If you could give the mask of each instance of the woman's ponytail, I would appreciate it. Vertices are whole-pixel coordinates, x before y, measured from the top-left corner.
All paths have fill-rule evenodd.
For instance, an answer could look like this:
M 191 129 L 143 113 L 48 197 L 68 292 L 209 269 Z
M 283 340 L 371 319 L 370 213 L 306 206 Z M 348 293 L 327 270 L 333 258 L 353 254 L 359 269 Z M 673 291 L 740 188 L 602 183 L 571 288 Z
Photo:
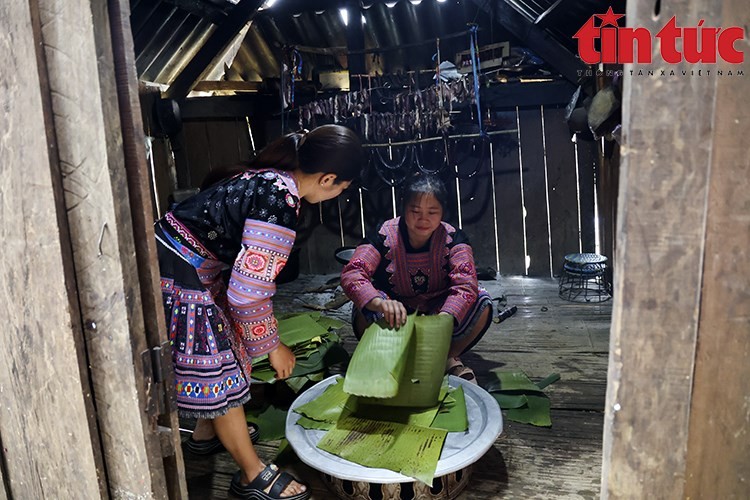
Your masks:
M 250 163 L 250 168 L 258 169 L 263 168 L 271 168 L 287 171 L 299 169 L 306 173 L 334 173 L 337 177 L 337 182 L 351 181 L 359 176 L 362 168 L 364 155 L 360 140 L 355 132 L 345 127 L 338 125 L 324 125 L 309 131 L 304 130 L 285 135 L 277 139 L 261 150 Z
M 292 171 L 299 168 L 299 164 L 298 149 L 304 138 L 304 133 L 296 133 L 287 134 L 277 139 L 261 150 L 250 163 L 250 168 L 272 168 L 285 171 Z

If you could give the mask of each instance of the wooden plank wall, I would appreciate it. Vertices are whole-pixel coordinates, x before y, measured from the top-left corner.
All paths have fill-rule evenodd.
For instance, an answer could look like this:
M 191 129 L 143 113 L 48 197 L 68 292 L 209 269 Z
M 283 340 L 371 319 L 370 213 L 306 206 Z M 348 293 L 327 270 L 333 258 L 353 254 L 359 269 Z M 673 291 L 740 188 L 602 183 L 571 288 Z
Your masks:
M 139 280 L 133 225 L 122 145 L 122 139 L 108 12 L 100 3 L 94 12 L 86 0 L 69 1 L 62 10 L 55 0 L 39 0 L 40 22 L 53 119 L 67 211 L 87 354 L 87 365 L 93 381 L 98 423 L 100 427 L 108 487 L 115 496 L 166 496 L 162 452 L 155 425 L 146 415 L 146 383 L 140 354 L 148 348 Z M 81 70 L 90 78 L 70 78 Z
M 176 419 L 165 418 L 163 428 L 147 414 L 147 381 L 141 354 L 147 352 L 146 328 L 166 339 L 163 323 L 152 317 L 162 313 L 153 272 L 155 246 L 151 234 L 150 259 L 143 267 L 144 241 L 151 226 L 145 165 L 126 164 L 124 147 L 136 140 L 137 160 L 143 163 L 142 136 L 126 139 L 121 132 L 125 118 L 121 106 L 136 94 L 127 85 L 137 86 L 134 71 L 123 81 L 116 81 L 115 33 L 110 30 L 110 7 L 118 10 L 116 1 L 92 4 L 86 0 L 74 0 L 62 6 L 57 0 L 34 0 L 18 7 L 0 6 L 3 40 L 0 56 L 5 70 L 0 77 L 7 126 L 0 142 L 2 235 L 6 248 L 0 291 L 8 335 L 4 336 L 7 360 L 0 369 L 0 390 L 4 395 L 0 423 L 2 498 L 105 498 L 112 497 L 166 498 L 168 494 L 161 452 L 172 456 L 174 481 L 179 482 L 180 455 L 169 435 L 178 438 Z M 183 482 L 168 492 L 174 498 L 187 495 Z M 141 283 L 141 276 L 150 276 L 149 283 Z M 132 120 L 130 128 L 143 128 Z
M 0 83 L 5 123 L 0 139 L 0 235 L 4 244 L 4 255 L 0 269 L 0 313 L 5 320 L 3 338 L 5 359 L 0 365 L 0 390 L 3 402 L 0 417 L 0 460 L 3 464 L 0 497 L 21 498 L 99 498 L 107 489 L 99 481 L 104 467 L 96 450 L 98 429 L 89 422 L 91 392 L 86 376 L 80 318 L 75 297 L 75 287 L 58 164 L 48 145 L 55 142 L 48 134 L 37 59 L 34 26 L 39 27 L 38 21 L 32 21 L 29 2 L 1 2 L 0 7 Z
M 487 159 L 476 176 L 459 182 L 463 228 L 474 245 L 477 268 L 498 270 L 505 275 L 556 276 L 561 271 L 564 255 L 584 251 L 594 252 L 594 169 L 598 161 L 597 144 L 592 141 L 573 142 L 564 119 L 564 108 L 560 106 L 537 106 L 525 108 L 493 110 L 493 119 L 509 130 L 508 140 L 516 142 L 514 147 L 502 146 L 494 139 L 494 165 Z M 308 207 L 304 219 L 309 226 L 299 232 L 307 244 L 299 244 L 302 273 L 337 273 L 341 267 L 333 258 L 333 251 L 342 245 L 340 218 L 344 224 L 344 245 L 355 245 L 362 239 L 362 214 L 367 232 L 393 215 L 393 192 L 369 167 L 363 184 L 372 188 L 363 190 L 362 196 L 355 190 L 345 193 L 339 201 L 324 202 L 322 207 Z M 211 169 L 247 160 L 252 156 L 246 122 L 240 119 L 208 120 L 185 120 L 183 132 L 191 183 L 196 188 Z M 451 194 L 451 210 L 445 219 L 457 227 L 459 221 L 455 179 L 447 169 L 441 173 Z M 278 135 L 277 127 L 259 126 L 254 129 L 257 148 L 263 147 L 260 138 L 272 139 Z M 425 166 L 432 169 L 440 156 L 431 144 L 423 148 Z M 459 166 L 463 177 L 474 169 L 476 158 L 472 157 Z M 169 166 L 157 158 L 158 177 L 163 179 Z M 495 206 L 493 211 L 491 168 L 494 168 Z M 161 180 L 159 200 L 164 200 L 165 181 Z M 497 242 L 495 234 L 495 209 L 497 213 Z M 465 151 L 468 140 L 459 146 Z M 155 152 L 161 151 L 158 140 Z M 401 195 L 396 187 L 396 199 Z M 526 254 L 530 264 L 526 269 Z
M 235 165 L 243 161 L 248 161 L 252 156 L 247 122 L 238 118 L 217 120 L 197 120 L 185 121 L 183 125 L 183 131 L 191 180 L 194 187 L 198 187 L 207 174 L 212 170 L 226 166 Z
M 576 145 L 572 141 L 563 117 L 564 108 L 544 106 L 510 111 L 502 110 L 495 113 L 514 129 L 520 124 L 520 147 L 495 152 L 493 156 L 498 235 L 496 244 L 495 236 L 489 159 L 478 174 L 470 179 L 460 180 L 462 227 L 471 240 L 478 268 L 498 269 L 496 253 L 499 249 L 499 272 L 505 275 L 551 276 L 560 274 L 564 255 L 579 252 L 579 246 L 585 251 L 594 251 L 593 167 L 597 159 L 595 142 L 580 141 L 578 145 L 578 181 L 576 175 Z M 332 259 L 333 250 L 341 244 L 336 206 L 333 210 L 323 210 L 323 223 L 314 229 L 306 245 L 302 247 L 302 273 L 327 273 L 340 271 L 340 265 Z M 373 227 L 392 216 L 392 196 L 389 188 L 385 187 L 376 192 L 366 192 L 363 197 L 366 226 Z M 449 172 L 442 172 L 442 176 L 452 196 L 452 209 L 445 219 L 458 226 L 455 179 Z M 359 210 L 358 196 L 348 196 L 341 203 L 343 214 L 356 214 Z M 356 241 L 362 230 L 354 223 L 349 233 L 345 224 L 345 242 Z M 463 175 L 470 174 L 477 160 L 470 158 L 459 167 Z M 530 265 L 527 272 L 524 256 L 528 253 Z M 378 183 L 368 177 L 366 184 Z M 544 130 L 541 124 L 544 113 Z M 580 210 L 581 229 L 578 222 Z
M 748 66 L 711 65 L 712 76 L 689 75 L 696 67 L 684 62 L 674 66 L 676 76 L 632 77 L 625 68 L 624 137 L 618 216 L 617 258 L 605 424 L 602 498 L 748 498 L 750 494 L 750 443 L 748 401 L 750 390 L 750 313 L 749 222 L 750 192 L 746 132 L 750 119 L 746 97 L 750 89 L 747 78 Z M 631 0 L 627 9 L 628 25 L 645 27 L 655 32 L 676 13 L 682 26 L 747 26 L 750 15 L 743 0 L 675 0 L 656 17 L 652 0 Z M 717 70 L 745 70 L 745 76 L 715 74 Z M 734 44 L 747 55 L 747 39 Z M 661 69 L 657 63 L 642 69 Z

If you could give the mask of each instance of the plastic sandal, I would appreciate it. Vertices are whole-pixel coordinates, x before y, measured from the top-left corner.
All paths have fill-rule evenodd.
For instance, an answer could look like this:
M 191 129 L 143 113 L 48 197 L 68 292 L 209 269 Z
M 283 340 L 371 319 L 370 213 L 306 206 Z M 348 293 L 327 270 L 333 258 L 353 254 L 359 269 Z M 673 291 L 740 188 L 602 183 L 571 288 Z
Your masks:
M 183 444 L 185 450 L 195 455 L 210 455 L 226 450 L 217 436 L 207 440 L 194 440 L 191 435 Z M 256 443 L 258 441 L 260 434 L 258 426 L 252 423 L 248 423 L 248 430 L 252 443 Z
M 241 484 L 241 471 L 236 472 L 231 482 L 229 492 L 231 497 L 243 500 L 307 500 L 310 496 L 310 492 L 309 487 L 295 478 L 290 474 L 280 471 L 274 464 L 269 464 L 260 474 L 247 485 Z M 292 481 L 296 481 L 301 484 L 308 488 L 299 494 L 287 496 L 282 496 L 282 492 Z M 272 485 L 267 493 L 264 490 Z

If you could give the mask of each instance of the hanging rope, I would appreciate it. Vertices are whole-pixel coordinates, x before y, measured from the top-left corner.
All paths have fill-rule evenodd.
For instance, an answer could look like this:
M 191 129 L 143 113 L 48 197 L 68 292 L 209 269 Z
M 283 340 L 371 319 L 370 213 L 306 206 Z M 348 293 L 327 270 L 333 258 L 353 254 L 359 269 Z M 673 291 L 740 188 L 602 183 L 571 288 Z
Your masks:
M 484 135 L 480 100 L 479 69 L 480 61 L 479 61 L 478 38 L 478 25 L 472 25 L 470 29 L 470 52 L 472 64 L 473 82 L 477 112 L 477 117 L 480 135 Z
M 295 83 L 297 79 L 302 79 L 302 58 L 300 53 L 296 47 L 292 51 L 291 85 L 290 109 L 294 109 L 295 105 Z

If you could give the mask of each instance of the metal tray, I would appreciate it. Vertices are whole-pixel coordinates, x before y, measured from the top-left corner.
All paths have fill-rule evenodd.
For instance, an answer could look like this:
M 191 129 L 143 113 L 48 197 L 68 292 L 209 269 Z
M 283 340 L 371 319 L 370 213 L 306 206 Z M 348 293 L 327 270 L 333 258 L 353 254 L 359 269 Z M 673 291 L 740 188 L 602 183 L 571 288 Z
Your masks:
M 493 444 L 503 429 L 502 415 L 497 401 L 483 389 L 455 376 L 449 376 L 449 386 L 454 387 L 463 386 L 467 407 L 469 429 L 464 432 L 448 432 L 434 477 L 442 476 L 461 469 L 477 461 Z M 306 464 L 315 469 L 341 479 L 374 483 L 390 483 L 413 482 L 413 478 L 386 469 L 372 468 L 359 465 L 319 449 L 315 446 L 326 431 L 305 429 L 295 424 L 300 416 L 294 409 L 316 398 L 341 375 L 335 375 L 320 382 L 303 393 L 292 404 L 286 420 L 286 437 L 299 458 Z

